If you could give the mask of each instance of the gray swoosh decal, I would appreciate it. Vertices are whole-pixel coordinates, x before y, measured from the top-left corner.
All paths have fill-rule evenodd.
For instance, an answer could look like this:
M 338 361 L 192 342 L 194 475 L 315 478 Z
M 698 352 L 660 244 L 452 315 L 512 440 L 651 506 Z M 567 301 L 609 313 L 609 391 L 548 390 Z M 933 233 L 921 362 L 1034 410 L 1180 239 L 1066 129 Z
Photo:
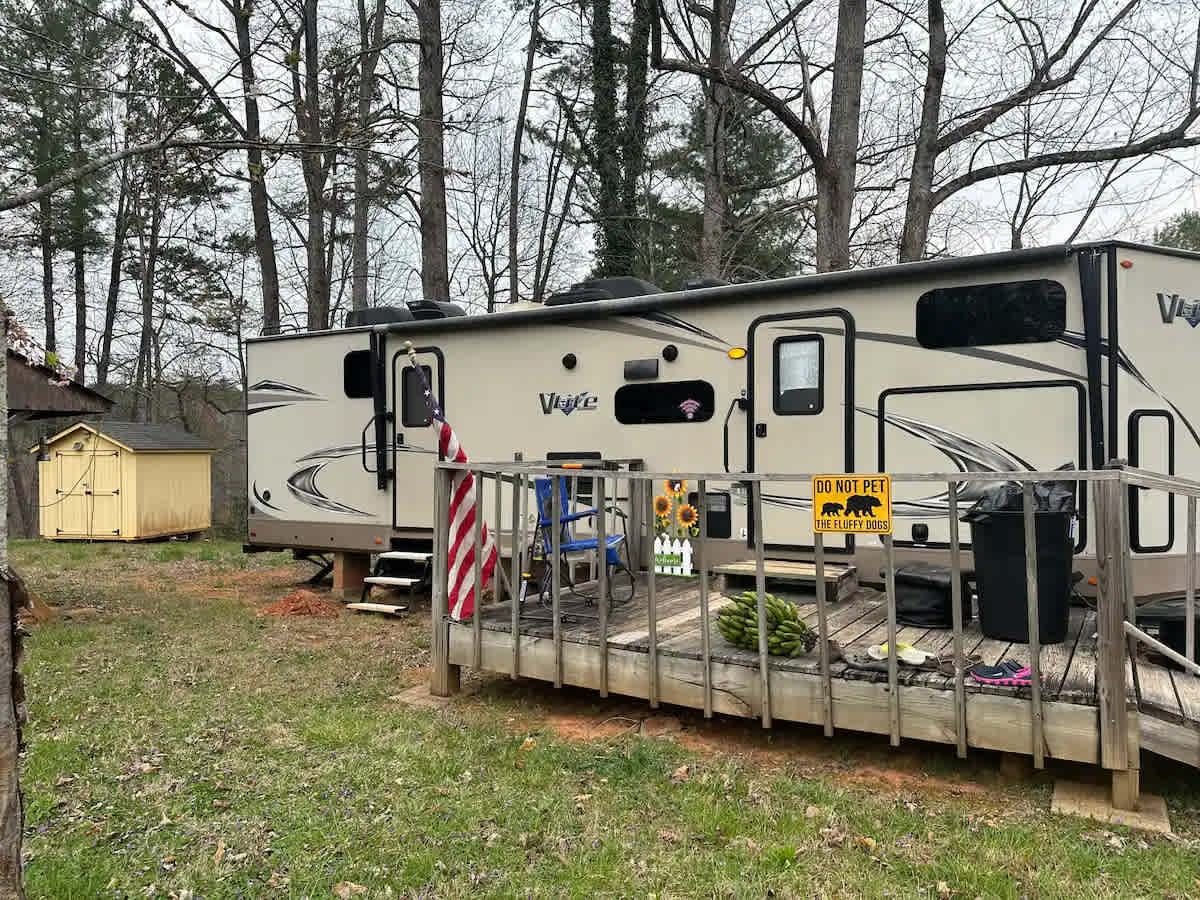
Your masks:
M 297 499 L 308 505 L 329 511 L 366 517 L 370 514 L 328 498 L 317 488 L 316 477 L 328 463 L 323 462 L 300 469 L 287 479 L 286 483 L 289 490 Z

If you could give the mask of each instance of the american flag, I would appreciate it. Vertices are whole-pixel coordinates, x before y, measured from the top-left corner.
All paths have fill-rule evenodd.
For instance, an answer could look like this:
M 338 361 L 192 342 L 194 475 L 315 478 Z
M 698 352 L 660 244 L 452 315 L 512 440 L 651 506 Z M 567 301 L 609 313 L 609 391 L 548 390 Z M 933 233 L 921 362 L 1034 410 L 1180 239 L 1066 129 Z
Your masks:
M 473 473 L 466 471 L 455 471 L 451 484 L 448 548 L 444 563 L 447 567 L 448 604 L 451 616 L 459 621 L 471 616 L 475 608 L 477 594 L 474 579 L 475 542 L 474 527 L 476 516 L 481 514 L 481 504 Z M 468 463 L 468 458 L 453 428 L 446 419 L 422 367 L 417 361 L 416 353 L 409 344 L 408 349 L 409 358 L 419 377 L 431 414 L 431 423 L 438 429 L 441 458 L 459 463 Z M 482 560 L 480 593 L 492 578 L 498 559 L 498 552 L 485 521 L 482 527 Z

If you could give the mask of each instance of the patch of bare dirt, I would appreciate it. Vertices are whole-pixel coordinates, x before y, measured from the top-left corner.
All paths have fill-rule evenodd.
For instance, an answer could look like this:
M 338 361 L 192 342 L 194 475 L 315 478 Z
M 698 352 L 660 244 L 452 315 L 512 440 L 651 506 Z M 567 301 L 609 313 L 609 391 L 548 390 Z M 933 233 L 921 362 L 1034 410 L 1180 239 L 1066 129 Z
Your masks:
M 338 603 L 322 598 L 310 590 L 299 589 L 259 610 L 258 616 L 270 616 L 287 618 L 304 616 L 320 618 L 334 618 L 341 614 L 341 607 Z

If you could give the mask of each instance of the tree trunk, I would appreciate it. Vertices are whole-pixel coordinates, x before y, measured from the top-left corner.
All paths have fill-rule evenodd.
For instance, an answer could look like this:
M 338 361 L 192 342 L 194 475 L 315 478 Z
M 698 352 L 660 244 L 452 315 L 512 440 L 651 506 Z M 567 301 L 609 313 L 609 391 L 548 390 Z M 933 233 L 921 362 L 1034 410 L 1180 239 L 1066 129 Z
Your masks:
M 152 421 L 153 373 L 152 345 L 153 335 L 153 301 L 155 290 L 156 270 L 162 214 L 162 199 L 160 195 L 161 172 L 166 163 L 164 158 L 153 160 L 149 197 L 152 204 L 149 236 L 146 240 L 142 263 L 141 304 L 142 324 L 133 405 L 133 418 L 137 420 L 139 390 L 143 390 L 144 411 L 143 421 Z
M 262 283 L 263 305 L 263 334 L 278 333 L 280 321 L 280 293 L 274 241 L 271 224 L 262 152 L 255 144 L 261 140 L 261 131 L 256 80 L 253 65 L 253 50 L 250 34 L 250 16 L 253 0 L 242 0 L 241 5 L 235 5 L 235 28 L 239 51 L 246 124 L 246 138 L 250 145 L 247 150 L 247 162 L 250 200 L 255 232 L 254 239 Z
M 318 0 L 303 0 L 303 30 L 305 75 L 302 105 L 305 109 L 302 121 L 304 137 L 315 148 L 302 153 L 302 166 L 306 187 L 307 211 L 306 253 L 307 265 L 307 327 L 310 332 L 328 328 L 330 283 L 325 260 L 325 210 L 324 197 L 325 175 L 323 152 L 319 147 L 323 140 L 321 124 L 319 39 L 317 18 Z
M 830 103 L 829 134 L 825 170 L 818 178 L 816 246 L 817 267 L 820 272 L 849 268 L 849 236 L 854 197 L 863 71 L 866 15 L 866 0 L 839 0 L 839 8 Z
M 360 145 L 355 152 L 354 171 L 355 187 L 352 248 L 352 309 L 365 309 L 367 305 L 368 283 L 368 218 L 370 201 L 369 184 L 369 132 L 375 80 L 375 72 L 382 42 L 386 0 L 377 0 L 373 21 L 369 24 L 365 0 L 357 0 L 360 40 L 361 65 L 357 120 Z
M 122 163 L 119 178 L 117 204 L 114 222 L 113 244 L 110 263 L 110 275 L 106 299 L 104 327 L 100 337 L 100 346 L 97 364 L 96 381 L 98 386 L 104 387 L 107 383 L 111 361 L 111 348 L 120 291 L 121 272 L 124 260 L 124 251 L 128 225 L 127 205 L 128 199 L 128 179 L 129 161 L 125 159 Z
M 928 58 L 920 124 L 916 137 L 914 155 L 910 175 L 904 223 L 899 252 L 900 262 L 920 260 L 925 255 L 928 238 L 928 231 L 932 210 L 934 169 L 938 153 L 937 146 L 941 100 L 946 70 L 946 36 L 944 12 L 941 0 L 928 0 Z
M 530 34 L 526 54 L 522 85 L 517 116 L 515 123 L 510 173 L 510 185 L 508 230 L 509 302 L 519 301 L 518 243 L 519 231 L 519 203 L 522 143 L 535 60 L 540 21 L 540 0 L 534 0 L 530 15 Z M 489 297 L 488 312 L 493 311 L 493 303 Z
M 15 633 L 14 597 L 9 588 L 7 554 L 7 477 L 0 480 L 0 576 L 0 642 L 0 900 L 20 900 L 24 897 L 21 850 L 23 826 L 23 811 L 19 780 L 19 760 L 20 728 L 17 712 L 18 688 L 18 645 Z M 0 365 L 0 456 L 8 459 L 7 402 L 7 368 Z M 0 351 L 6 351 L 7 339 L 4 327 L 0 327 Z
M 42 268 L 42 288 L 44 307 L 45 350 L 49 353 L 56 353 L 54 290 L 54 251 L 51 197 L 47 196 L 39 200 L 39 239 Z
M 85 236 L 89 230 L 83 179 L 77 179 L 72 186 L 72 208 L 71 212 L 73 271 L 75 309 L 74 313 L 74 380 L 82 385 L 85 381 L 87 328 L 87 308 L 85 274 Z M 74 92 L 75 106 L 72 115 L 73 161 L 75 167 L 82 166 L 86 160 L 82 143 L 82 123 L 80 117 L 83 103 L 82 88 L 77 85 Z
M 420 117 L 418 123 L 418 164 L 420 175 L 420 202 L 422 274 L 422 287 L 425 298 L 444 299 L 449 298 L 448 241 L 444 156 L 443 81 L 443 46 L 440 7 L 440 0 L 418 0 L 417 12 L 420 46 L 418 78 Z
M 615 44 L 612 33 L 610 0 L 593 0 L 591 31 L 591 68 L 593 101 L 594 147 L 593 168 L 598 181 L 596 217 L 598 221 L 596 274 L 602 277 L 628 275 L 631 261 L 623 246 L 626 224 L 621 219 L 621 169 L 615 61 Z
M 701 275 L 710 278 L 721 278 L 723 273 L 724 236 L 729 207 L 728 186 L 726 182 L 726 129 L 730 92 L 727 85 L 709 78 L 705 86 L 705 144 L 704 200 L 700 255 Z M 727 38 L 736 0 L 714 0 L 710 25 L 709 65 L 714 68 L 725 69 L 730 65 Z
M 650 34 L 653 22 L 655 0 L 633 0 L 632 14 L 626 71 L 625 123 L 621 133 L 623 137 L 621 159 L 624 169 L 622 174 L 620 231 L 622 236 L 621 257 L 625 261 L 623 274 L 633 274 L 635 270 L 636 247 L 638 246 L 640 181 L 645 171 L 646 146 L 648 137 L 648 112 L 647 108 Z

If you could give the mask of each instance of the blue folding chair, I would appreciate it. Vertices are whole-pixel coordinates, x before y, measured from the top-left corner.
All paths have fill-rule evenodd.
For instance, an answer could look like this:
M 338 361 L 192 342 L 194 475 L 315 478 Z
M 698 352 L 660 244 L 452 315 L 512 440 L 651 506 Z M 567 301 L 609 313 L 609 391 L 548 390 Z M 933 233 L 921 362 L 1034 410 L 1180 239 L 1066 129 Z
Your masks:
M 589 600 L 596 599 L 576 590 L 574 575 L 575 564 L 580 553 L 598 557 L 598 541 L 596 537 L 578 538 L 574 535 L 573 524 L 584 519 L 590 519 L 599 513 L 593 508 L 571 512 L 567 478 L 560 476 L 560 561 L 561 585 L 573 594 Z M 630 567 L 625 512 L 618 507 L 611 505 L 605 509 L 621 521 L 621 534 L 606 535 L 604 556 L 610 603 L 623 603 L 632 598 L 634 591 L 634 577 Z M 534 532 L 530 559 L 546 561 L 545 570 L 539 582 L 539 598 L 543 603 L 551 596 L 552 584 L 553 484 L 551 478 L 536 478 L 535 485 L 538 519 Z

